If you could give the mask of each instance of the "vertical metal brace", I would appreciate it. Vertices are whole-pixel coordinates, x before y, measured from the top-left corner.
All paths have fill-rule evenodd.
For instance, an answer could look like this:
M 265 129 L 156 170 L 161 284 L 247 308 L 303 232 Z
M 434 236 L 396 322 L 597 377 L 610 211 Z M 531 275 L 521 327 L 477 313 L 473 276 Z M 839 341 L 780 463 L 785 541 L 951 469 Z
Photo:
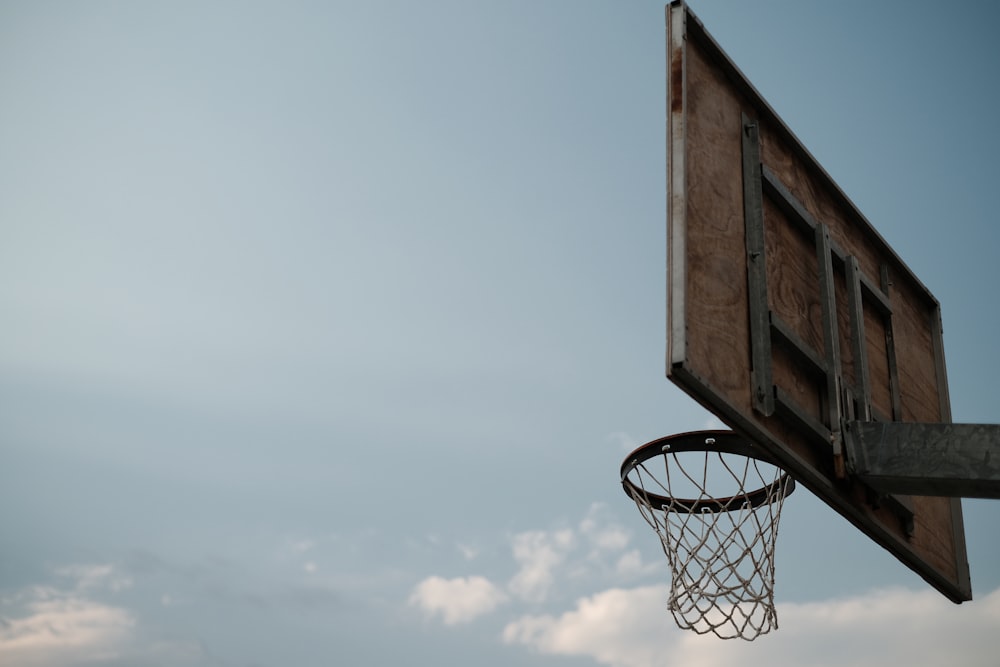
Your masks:
M 950 394 L 948 384 L 944 353 L 943 332 L 943 324 L 940 306 L 936 306 L 933 311 L 930 324 L 931 328 L 935 367 L 935 373 L 938 389 L 940 418 L 942 422 L 951 422 L 952 418 L 950 402 Z
M 771 332 L 768 302 L 763 211 L 763 198 L 759 128 L 756 122 L 743 113 L 742 118 L 742 158 L 745 230 L 752 367 L 751 375 L 752 401 L 755 410 L 765 416 L 773 415 L 775 408 L 775 400 L 772 375 Z
M 848 256 L 845 261 L 850 315 L 852 353 L 854 362 L 855 380 L 854 394 L 858 404 L 856 419 L 867 422 L 871 420 L 871 390 L 864 321 L 864 311 L 861 284 L 861 275 L 858 259 L 853 256 Z
M 816 244 L 823 329 L 827 367 L 827 408 L 835 476 L 840 479 L 846 478 L 846 473 L 842 437 L 841 381 L 840 368 L 839 334 L 837 320 L 836 302 L 831 243 L 828 226 L 820 223 L 816 228 Z
M 892 413 L 890 417 L 892 421 L 902 421 L 900 382 L 894 342 L 893 315 L 890 311 L 884 318 L 887 361 L 888 365 Z M 887 265 L 883 263 L 880 267 L 880 284 L 881 290 L 886 297 L 890 297 L 890 288 L 892 284 L 890 279 Z

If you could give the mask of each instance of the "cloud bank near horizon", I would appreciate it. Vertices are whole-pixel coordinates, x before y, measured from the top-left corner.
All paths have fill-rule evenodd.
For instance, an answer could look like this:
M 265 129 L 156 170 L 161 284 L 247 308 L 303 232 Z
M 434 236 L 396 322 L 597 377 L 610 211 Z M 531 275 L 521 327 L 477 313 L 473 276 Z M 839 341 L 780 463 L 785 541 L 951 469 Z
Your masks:
M 963 667 L 989 667 L 994 665 L 1000 644 L 996 631 L 1000 626 L 1000 588 L 973 602 L 956 607 L 935 592 L 900 589 L 875 590 L 864 594 L 816 602 L 778 604 L 780 629 L 751 643 L 685 633 L 674 628 L 665 606 L 667 585 L 624 589 L 609 589 L 577 601 L 575 608 L 556 615 L 526 615 L 509 622 L 502 631 L 503 641 L 544 654 L 588 657 L 608 667 L 652 667 L 665 664 L 696 664 L 702 667 L 721 667 L 738 662 L 745 667 L 769 667 L 774 664 L 823 665 L 830 667 L 883 667 L 890 663 L 921 667 L 954 664 L 959 647 Z
M 778 604 L 779 629 L 752 642 L 722 640 L 676 629 L 666 606 L 667 584 L 637 585 L 650 573 L 662 580 L 670 575 L 657 563 L 637 563 L 629 532 L 606 515 L 602 506 L 593 505 L 577 526 L 525 532 L 510 536 L 510 558 L 517 572 L 506 580 L 481 575 L 449 579 L 439 576 L 425 578 L 414 589 L 408 602 L 429 617 L 439 617 L 448 626 L 464 625 L 493 613 L 501 643 L 545 655 L 585 658 L 609 667 L 657 667 L 664 664 L 697 664 L 703 667 L 723 666 L 738 661 L 747 667 L 769 667 L 774 664 L 823 665 L 829 667 L 884 667 L 887 662 L 904 663 L 911 667 L 933 667 L 954 662 L 956 647 L 961 647 L 963 667 L 993 667 L 1000 644 L 1000 588 L 958 607 L 934 591 L 888 588 L 819 601 Z M 601 590 L 568 602 L 564 592 L 585 580 L 600 581 Z

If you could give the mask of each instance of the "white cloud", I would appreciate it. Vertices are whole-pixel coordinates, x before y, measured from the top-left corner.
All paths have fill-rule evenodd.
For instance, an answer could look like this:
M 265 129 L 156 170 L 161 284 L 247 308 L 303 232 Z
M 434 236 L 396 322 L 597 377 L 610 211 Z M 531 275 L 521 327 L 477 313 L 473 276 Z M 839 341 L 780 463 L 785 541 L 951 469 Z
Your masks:
M 101 564 L 97 565 L 85 564 L 77 564 L 54 569 L 55 575 L 75 580 L 75 586 L 78 591 L 84 591 L 96 589 L 106 589 L 116 593 L 133 585 L 130 577 L 118 573 L 112 564 Z
M 543 654 L 588 656 L 601 663 L 618 667 L 643 667 L 667 664 L 656 644 L 655 638 L 664 634 L 668 618 L 665 603 L 667 591 L 666 586 L 653 586 L 628 590 L 612 589 L 578 601 L 576 609 L 557 617 L 549 615 L 523 617 L 508 624 L 503 631 L 503 640 L 508 643 L 528 645 Z
M 0 664 L 28 667 L 45 667 L 110 658 L 117 655 L 130 634 L 135 622 L 131 614 L 126 610 L 86 599 L 74 593 L 66 593 L 50 588 L 38 587 L 25 592 L 18 596 L 23 604 L 22 614 L 15 617 L 5 616 L 0 619 Z
M 506 590 L 512 598 L 532 604 L 544 603 L 551 598 L 554 590 L 560 582 L 574 581 L 577 587 L 582 580 L 593 586 L 594 578 L 600 576 L 606 581 L 620 581 L 623 576 L 634 581 L 636 576 L 654 571 L 647 565 L 643 565 L 637 554 L 621 555 L 632 539 L 629 531 L 616 522 L 614 516 L 603 503 L 593 503 L 578 525 L 578 529 L 567 527 L 551 530 L 532 530 L 515 534 L 510 538 L 511 554 L 518 568 L 507 583 Z M 473 560 L 479 557 L 479 549 L 458 541 L 455 546 L 466 560 Z M 440 586 L 444 579 L 432 577 L 428 580 Z
M 620 450 L 624 453 L 630 452 L 636 449 L 639 445 L 627 432 L 614 432 L 608 435 L 608 439 L 617 445 Z
M 666 568 L 666 559 L 657 560 L 651 563 L 644 563 L 640 550 L 634 549 L 621 555 L 617 561 L 615 567 L 616 574 L 622 577 L 629 579 L 661 572 L 666 576 L 665 572 Z
M 120 573 L 111 564 L 75 564 L 54 569 L 55 576 L 70 580 L 68 587 L 37 586 L 24 589 L 0 600 L 0 664 L 44 667 L 71 664 L 115 657 L 125 648 L 135 624 L 132 614 L 125 609 L 90 599 L 97 593 L 117 593 L 132 586 L 132 579 Z
M 208 658 L 200 643 L 173 639 L 166 640 L 153 638 L 141 628 L 137 615 L 127 608 L 100 600 L 132 586 L 132 579 L 123 575 L 112 565 L 77 565 L 53 568 L 52 573 L 61 580 L 58 585 L 43 585 L 26 587 L 0 597 L 0 665 L 23 667 L 65 667 L 89 665 L 170 665 L 174 667 L 205 665 Z M 159 596 L 161 607 L 170 607 L 177 603 L 168 592 Z
M 521 567 L 508 584 L 509 591 L 528 602 L 541 602 L 545 600 L 554 582 L 554 571 L 565 559 L 575 542 L 573 531 L 568 529 L 551 532 L 547 531 L 531 531 L 515 535 L 512 540 L 513 557 Z
M 296 553 L 301 554 L 314 548 L 315 546 L 315 541 L 308 539 L 303 539 L 301 540 L 293 541 L 290 545 L 291 550 Z
M 460 543 L 456 545 L 458 549 L 462 555 L 466 560 L 474 560 L 479 554 L 479 550 L 475 547 Z
M 603 551 L 621 551 L 627 546 L 630 539 L 629 533 L 623 527 L 611 525 L 613 526 L 605 526 L 587 535 L 596 548 Z
M 424 580 L 417 585 L 409 600 L 411 605 L 418 607 L 430 615 L 441 614 L 445 625 L 455 625 L 469 622 L 482 615 L 490 612 L 505 601 L 506 597 L 500 589 L 484 577 L 478 576 L 450 579 L 433 576 Z
M 525 616 L 508 624 L 502 634 L 507 643 L 525 645 L 545 654 L 585 656 L 612 667 L 652 667 L 667 664 L 696 664 L 700 667 L 720 667 L 737 664 L 747 667 L 769 667 L 774 664 L 821 665 L 829 667 L 884 667 L 888 664 L 904 664 L 908 667 L 938 667 L 943 664 L 955 664 L 958 646 L 963 667 L 991 667 L 996 664 L 997 630 L 1000 626 L 1000 590 L 958 607 L 931 591 L 891 590 L 820 602 L 779 605 L 780 629 L 754 642 L 724 641 L 675 629 L 666 606 L 667 587 L 655 586 L 630 589 L 613 589 L 579 600 L 575 609 L 559 615 Z
M 593 503 L 586 516 L 580 523 L 580 532 L 587 537 L 593 548 L 599 551 L 620 551 L 626 548 L 630 540 L 630 534 L 625 528 L 615 523 L 604 515 L 607 513 L 606 506 L 602 503 Z

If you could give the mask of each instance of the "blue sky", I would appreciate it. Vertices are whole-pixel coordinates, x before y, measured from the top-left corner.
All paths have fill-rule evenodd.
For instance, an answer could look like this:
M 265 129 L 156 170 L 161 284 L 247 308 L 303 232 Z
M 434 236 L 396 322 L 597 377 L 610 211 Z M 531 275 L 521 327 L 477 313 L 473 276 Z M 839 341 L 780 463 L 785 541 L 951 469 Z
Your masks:
M 780 630 L 749 646 L 690 637 L 674 628 L 663 603 L 667 571 L 658 543 L 618 485 L 617 468 L 628 449 L 654 437 L 718 424 L 664 378 L 665 175 L 663 2 L 172 2 L 5 2 L 0 9 L 0 561 L 0 662 L 13 665 L 210 666 L 459 664 L 645 667 L 678 661 L 711 664 L 940 665 L 939 646 L 964 645 L 963 665 L 992 665 L 1000 643 L 1000 504 L 964 502 L 975 601 L 955 607 L 805 491 L 786 502 L 776 560 Z M 998 10 L 988 3 L 704 1 L 690 3 L 708 30 L 942 304 L 954 420 L 996 423 L 998 241 L 993 194 L 1000 177 Z

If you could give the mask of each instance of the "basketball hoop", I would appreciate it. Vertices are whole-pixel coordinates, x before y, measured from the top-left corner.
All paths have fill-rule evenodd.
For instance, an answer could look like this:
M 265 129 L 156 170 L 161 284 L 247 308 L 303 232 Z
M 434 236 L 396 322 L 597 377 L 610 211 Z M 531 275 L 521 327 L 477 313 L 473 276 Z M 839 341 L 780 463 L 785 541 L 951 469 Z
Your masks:
M 664 437 L 641 446 L 627 457 L 621 467 L 622 486 L 659 537 L 670 566 L 672 582 L 667 605 L 679 627 L 701 634 L 712 633 L 723 639 L 740 638 L 750 641 L 778 627 L 774 603 L 774 549 L 783 499 L 794 490 L 794 479 L 765 459 L 763 452 L 732 431 L 700 431 Z

